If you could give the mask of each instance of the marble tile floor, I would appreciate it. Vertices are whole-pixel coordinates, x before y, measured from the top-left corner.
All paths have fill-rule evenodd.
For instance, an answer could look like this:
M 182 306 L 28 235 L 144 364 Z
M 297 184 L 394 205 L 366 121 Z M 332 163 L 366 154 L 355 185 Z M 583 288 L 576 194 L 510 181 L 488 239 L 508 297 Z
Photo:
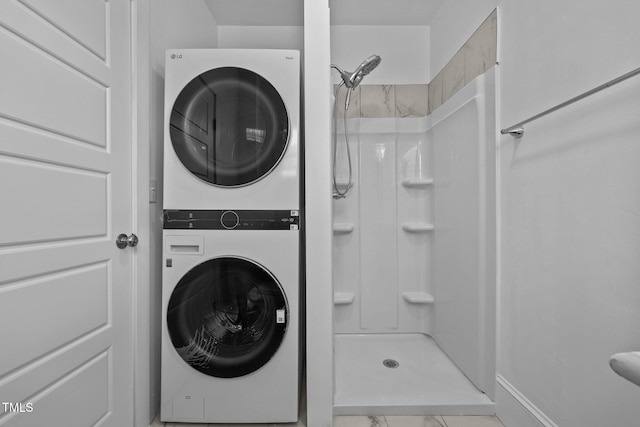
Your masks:
M 335 416 L 333 426 L 336 427 L 505 427 L 496 416 Z M 149 427 L 261 427 L 304 427 L 305 425 L 302 420 L 297 423 L 275 424 L 235 424 L 231 425 L 223 424 L 202 424 L 180 423 L 161 423 L 157 417 Z
M 336 416 L 334 419 L 334 427 L 504 427 L 498 418 L 494 416 Z

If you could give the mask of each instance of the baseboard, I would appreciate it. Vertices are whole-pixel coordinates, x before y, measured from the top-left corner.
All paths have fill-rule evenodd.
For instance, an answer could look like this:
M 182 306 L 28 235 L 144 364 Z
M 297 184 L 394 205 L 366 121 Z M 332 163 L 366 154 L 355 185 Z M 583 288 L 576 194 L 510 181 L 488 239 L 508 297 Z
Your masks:
M 556 424 L 501 375 L 497 375 L 496 412 L 498 417 L 506 427 L 558 427 Z

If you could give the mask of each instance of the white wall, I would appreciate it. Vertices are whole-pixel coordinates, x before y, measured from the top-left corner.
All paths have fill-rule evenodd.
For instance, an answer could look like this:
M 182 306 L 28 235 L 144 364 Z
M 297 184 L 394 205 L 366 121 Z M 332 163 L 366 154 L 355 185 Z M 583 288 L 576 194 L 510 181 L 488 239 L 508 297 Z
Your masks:
M 352 71 L 366 58 L 374 54 L 381 55 L 382 61 L 375 71 L 368 75 L 362 84 L 415 84 L 426 83 L 430 82 L 429 65 L 429 26 L 355 26 L 340 25 L 331 27 L 331 61 L 345 70 Z M 334 84 L 339 83 L 337 73 L 333 71 L 333 78 Z
M 611 372 L 607 359 L 612 353 L 640 349 L 640 336 L 636 325 L 640 324 L 640 243 L 640 191 L 640 148 L 636 140 L 640 127 L 640 76 L 527 126 L 521 142 L 508 137 L 501 138 L 502 214 L 501 375 L 559 426 L 636 425 L 640 416 L 640 390 Z M 505 2 L 502 11 L 502 125 L 510 125 L 640 66 L 637 43 L 640 33 L 635 17 L 640 13 L 640 3 L 629 1 L 618 2 L 615 8 L 603 2 L 566 0 L 552 3 Z
M 640 146 L 637 141 L 640 130 L 640 76 L 528 125 L 521 141 L 508 136 L 500 137 L 500 233 L 499 360 L 498 414 L 509 427 L 549 425 L 568 426 L 636 425 L 640 416 L 640 389 L 617 376 L 608 366 L 608 357 L 616 352 L 640 349 L 640 336 L 636 331 L 640 320 L 640 190 Z M 499 19 L 500 105 L 500 127 L 506 127 L 640 66 L 637 44 L 640 34 L 636 18 L 640 12 L 640 2 L 619 1 L 614 9 L 609 3 L 590 1 L 533 2 L 485 1 L 472 8 L 465 0 L 452 0 L 444 4 L 432 30 L 432 71 L 437 71 L 496 5 L 501 6 Z M 537 419 L 522 413 L 527 405 Z
M 218 26 L 207 7 L 202 0 L 152 0 L 152 36 L 151 41 L 152 45 L 163 49 L 180 48 L 210 48 L 218 46 Z
M 157 261 L 153 259 L 156 253 L 154 246 L 157 242 L 157 234 L 150 222 L 151 211 L 155 211 L 155 206 L 149 203 L 150 158 L 149 153 L 150 82 L 149 75 L 150 23 L 149 0 L 138 0 L 132 3 L 135 9 L 132 34 L 134 38 L 133 66 L 132 92 L 137 102 L 133 111 L 133 127 L 135 146 L 133 155 L 136 162 L 136 166 L 132 184 L 138 195 L 135 211 L 137 215 L 135 223 L 135 232 L 143 243 L 136 250 L 137 280 L 134 292 L 134 418 L 133 425 L 137 427 L 146 427 L 155 414 L 159 403 L 159 361 L 157 357 L 152 359 L 152 354 L 157 353 L 158 337 L 151 333 L 151 326 L 157 321 L 155 314 L 157 310 L 154 305 L 155 300 L 152 296 L 155 292 L 157 276 Z
M 164 76 L 165 50 L 171 48 L 217 48 L 217 24 L 201 0 L 146 0 L 141 3 L 139 19 L 147 33 L 138 35 L 141 49 L 138 67 L 140 86 L 138 90 L 139 113 L 138 136 L 146 138 L 144 152 L 140 151 L 139 163 L 145 165 L 145 171 L 139 171 L 138 182 L 139 191 L 146 201 L 150 180 L 155 180 L 157 201 L 149 204 L 139 221 L 149 239 L 139 245 L 149 249 L 145 253 L 146 259 L 139 265 L 149 270 L 140 273 L 138 277 L 147 276 L 147 280 L 139 280 L 140 287 L 137 291 L 138 309 L 138 336 L 149 337 L 148 348 L 140 346 L 136 359 L 136 388 L 136 425 L 141 427 L 158 413 L 160 398 L 160 347 L 161 309 L 162 187 Z
M 329 41 L 329 4 L 315 0 L 304 0 L 304 18 L 305 30 L 304 47 L 306 52 L 315 52 L 304 56 L 304 93 L 305 131 L 305 199 L 306 273 L 307 327 L 306 331 L 307 371 L 307 427 L 331 427 L 333 418 L 333 321 L 332 246 L 332 225 L 330 176 L 331 166 L 331 103 L 328 95 L 331 90 L 330 71 L 328 65 L 330 60 Z
M 299 26 L 227 26 L 218 26 L 218 46 L 221 48 L 242 48 L 265 49 L 289 49 L 303 51 L 304 46 L 303 27 Z

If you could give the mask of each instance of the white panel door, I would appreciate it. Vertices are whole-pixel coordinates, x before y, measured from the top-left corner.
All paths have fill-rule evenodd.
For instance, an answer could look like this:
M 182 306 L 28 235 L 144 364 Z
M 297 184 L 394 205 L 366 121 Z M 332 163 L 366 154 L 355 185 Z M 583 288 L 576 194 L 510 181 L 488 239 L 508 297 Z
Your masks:
M 132 276 L 135 248 L 117 249 L 115 239 L 119 233 L 132 233 L 131 122 L 130 67 L 131 45 L 131 0 L 1 0 L 0 5 L 0 217 L 0 426 L 130 426 L 133 422 Z

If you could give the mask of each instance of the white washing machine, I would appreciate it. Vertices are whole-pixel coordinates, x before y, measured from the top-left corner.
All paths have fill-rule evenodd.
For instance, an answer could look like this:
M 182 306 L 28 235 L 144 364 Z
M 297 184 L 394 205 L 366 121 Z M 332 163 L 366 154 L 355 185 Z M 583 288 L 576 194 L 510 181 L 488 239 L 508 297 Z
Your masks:
M 269 210 L 282 209 L 300 209 L 300 175 L 300 65 L 299 52 L 290 50 L 219 49 L 178 49 L 166 51 L 164 127 L 164 168 L 163 209 L 194 209 L 207 210 L 228 208 Z
M 161 421 L 216 423 L 261 423 L 294 422 L 298 420 L 298 401 L 300 384 L 299 307 L 299 219 L 297 211 L 175 211 L 164 212 L 161 365 Z

